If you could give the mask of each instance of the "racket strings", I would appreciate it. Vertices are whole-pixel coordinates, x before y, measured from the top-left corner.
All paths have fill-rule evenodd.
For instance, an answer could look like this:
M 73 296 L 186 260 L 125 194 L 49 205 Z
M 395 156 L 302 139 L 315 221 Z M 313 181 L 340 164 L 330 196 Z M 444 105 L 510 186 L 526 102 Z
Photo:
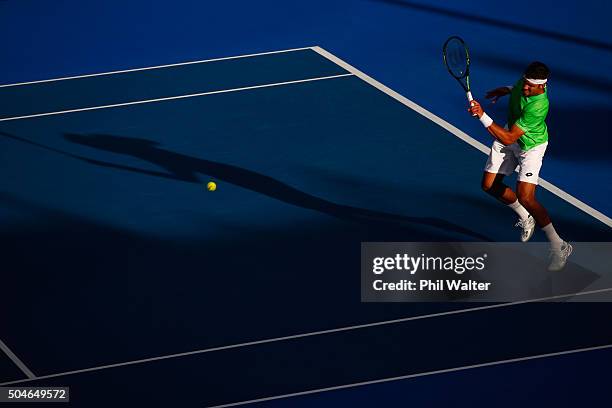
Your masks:
M 447 49 L 447 56 L 448 66 L 454 76 L 460 78 L 464 76 L 467 70 L 467 59 L 465 49 L 462 44 L 456 42 L 452 42 Z

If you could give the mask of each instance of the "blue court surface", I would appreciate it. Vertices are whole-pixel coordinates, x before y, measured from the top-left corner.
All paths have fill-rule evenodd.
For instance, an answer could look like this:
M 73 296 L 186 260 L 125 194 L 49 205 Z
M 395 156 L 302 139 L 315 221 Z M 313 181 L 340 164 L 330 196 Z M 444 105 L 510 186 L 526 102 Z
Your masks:
M 1 244 L 4 272 L 10 276 L 0 298 L 1 318 L 0 386 L 70 386 L 74 406 L 227 406 L 236 403 L 263 406 L 424 406 L 563 406 L 609 399 L 602 379 L 612 360 L 612 303 L 588 303 L 602 292 L 575 295 L 577 302 L 500 304 L 422 303 L 360 303 L 358 273 L 361 241 L 517 241 L 511 213 L 479 190 L 486 147 L 318 46 L 104 74 L 0 87 Z M 538 196 L 569 241 L 611 241 L 609 218 L 574 201 L 547 183 Z M 217 191 L 206 191 L 208 181 L 217 183 Z

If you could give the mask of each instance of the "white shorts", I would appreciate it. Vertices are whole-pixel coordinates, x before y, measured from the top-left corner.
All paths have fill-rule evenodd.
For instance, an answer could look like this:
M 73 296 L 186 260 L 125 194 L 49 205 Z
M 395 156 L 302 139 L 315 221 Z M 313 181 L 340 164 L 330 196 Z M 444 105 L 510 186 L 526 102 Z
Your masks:
M 534 184 L 538 185 L 539 172 L 541 168 L 543 157 L 547 147 L 548 142 L 536 146 L 527 151 L 523 151 L 517 143 L 506 146 L 496 140 L 493 143 L 484 171 L 491 173 L 509 175 L 519 166 L 519 170 L 518 181 Z

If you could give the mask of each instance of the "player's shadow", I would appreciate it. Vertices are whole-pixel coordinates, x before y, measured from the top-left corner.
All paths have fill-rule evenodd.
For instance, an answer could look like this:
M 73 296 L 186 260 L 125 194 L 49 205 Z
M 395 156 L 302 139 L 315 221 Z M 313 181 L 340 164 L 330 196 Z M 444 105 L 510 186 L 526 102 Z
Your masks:
M 461 192 L 445 189 L 443 183 L 426 188 L 430 183 L 418 187 L 419 195 L 419 205 L 427 207 L 437 203 L 454 203 L 445 210 L 445 215 L 451 219 L 464 219 L 467 213 L 471 220 L 479 226 L 479 230 L 482 234 L 495 237 L 498 242 L 516 242 L 518 230 L 511 226 L 516 220 L 515 213 L 481 190 L 479 183 L 479 173 L 473 179 L 474 183 L 470 185 L 462 184 Z M 538 188 L 537 196 L 549 211 L 557 228 L 567 240 L 579 242 L 600 241 L 609 241 L 612 236 L 608 227 L 543 188 Z M 327 189 L 347 189 L 346 194 L 359 197 L 361 202 L 367 202 L 368 196 L 361 195 L 360 181 L 348 175 L 337 172 L 332 173 L 313 166 L 306 166 L 301 170 L 314 183 L 325 185 Z M 379 181 L 367 191 L 375 196 L 391 197 L 395 201 L 404 201 L 411 196 L 414 186 L 409 190 L 403 190 L 404 186 L 383 181 Z M 516 174 L 505 178 L 504 183 L 514 189 L 516 185 Z M 544 233 L 538 231 L 530 241 L 547 241 Z
M 607 51 L 612 51 L 612 44 L 607 42 L 586 38 L 555 31 L 542 29 L 532 25 L 514 23 L 507 20 L 497 19 L 489 17 L 480 16 L 472 12 L 462 12 L 457 10 L 453 10 L 437 6 L 402 0 L 373 0 L 379 2 L 423 12 L 446 16 L 474 23 L 478 23 L 498 28 L 502 28 L 523 33 L 528 33 L 542 37 L 564 42 L 571 43 L 587 47 Z
M 269 176 L 236 166 L 194 157 L 161 148 L 156 142 L 140 138 L 98 134 L 89 135 L 73 134 L 64 134 L 65 139 L 73 143 L 113 153 L 135 157 L 151 163 L 165 169 L 167 173 L 148 170 L 96 160 L 84 159 L 89 163 L 105 167 L 146 174 L 193 183 L 199 183 L 198 174 L 205 174 L 215 179 L 241 187 L 293 205 L 317 211 L 340 219 L 369 224 L 418 224 L 441 229 L 445 231 L 464 235 L 477 240 L 492 241 L 487 236 L 440 218 L 430 217 L 410 217 L 333 203 L 294 188 Z

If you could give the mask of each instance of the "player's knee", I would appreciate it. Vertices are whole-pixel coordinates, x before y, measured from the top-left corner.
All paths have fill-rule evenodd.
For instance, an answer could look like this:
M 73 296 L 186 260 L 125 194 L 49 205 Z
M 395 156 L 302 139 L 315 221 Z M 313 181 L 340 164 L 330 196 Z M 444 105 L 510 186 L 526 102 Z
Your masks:
M 496 174 L 485 172 L 481 180 L 481 187 L 483 191 L 487 193 L 492 195 L 496 195 L 496 192 L 500 190 L 500 188 L 504 187 L 502 180 L 503 180 L 503 175 Z
M 518 200 L 520 204 L 524 207 L 531 207 L 532 205 L 535 201 L 535 197 L 531 194 L 530 194 L 519 192 L 517 195 Z
M 481 187 L 484 192 L 489 193 L 490 193 L 493 187 L 494 183 L 492 180 L 483 179 L 481 183 Z

